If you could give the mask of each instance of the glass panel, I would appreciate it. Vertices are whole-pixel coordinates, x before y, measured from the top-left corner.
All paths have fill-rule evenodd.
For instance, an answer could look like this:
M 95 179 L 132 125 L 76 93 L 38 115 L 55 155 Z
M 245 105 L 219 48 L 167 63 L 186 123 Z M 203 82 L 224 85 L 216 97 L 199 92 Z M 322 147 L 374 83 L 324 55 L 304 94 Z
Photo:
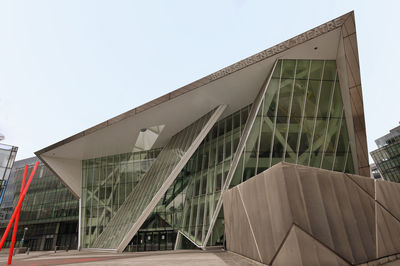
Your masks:
M 343 106 L 335 61 L 311 60 L 285 60 L 279 60 L 268 87 L 260 109 L 252 126 L 249 137 L 234 173 L 230 187 L 236 185 L 275 164 L 284 160 L 288 162 L 343 171 L 354 172 L 351 150 L 347 152 L 349 140 L 346 121 L 343 117 Z M 136 236 L 136 250 L 140 247 L 141 232 L 153 232 L 152 237 L 156 235 L 159 242 L 161 229 L 174 232 L 179 229 L 196 244 L 202 245 L 212 219 L 215 215 L 217 220 L 208 243 L 213 246 L 223 242 L 223 213 L 216 214 L 216 205 L 236 151 L 251 109 L 249 105 L 221 120 L 215 125 L 147 219 Z M 99 164 L 94 160 L 85 162 L 82 167 L 96 169 L 97 173 L 93 171 L 87 170 L 88 182 L 86 186 L 85 223 L 99 229 L 92 232 L 91 240 L 84 243 L 93 242 L 99 233 L 101 224 L 106 226 L 108 217 L 114 215 L 135 187 L 140 185 L 143 175 L 152 165 L 159 152 L 149 153 L 130 154 L 115 156 L 112 162 L 105 160 L 108 164 L 112 163 L 111 171 L 101 159 Z M 162 158 L 163 167 L 174 163 L 174 158 Z M 147 200 L 152 191 L 147 191 L 139 195 Z M 185 137 L 186 141 L 192 135 L 188 133 Z M 98 207 L 110 207 L 104 210 Z M 108 175 L 111 179 L 105 182 Z
M 400 136 L 392 135 L 387 136 L 383 143 L 378 150 L 371 152 L 371 155 L 375 163 L 376 163 L 377 169 L 382 176 L 387 180 L 395 182 L 400 182 Z M 352 166 L 351 163 L 347 162 L 346 167 L 346 171 L 350 171 Z
M 220 120 L 219 125 L 226 124 L 225 134 L 210 135 L 208 139 L 203 142 L 192 157 L 192 161 L 196 156 L 209 155 L 209 164 L 208 169 L 203 169 L 201 175 L 207 176 L 207 182 L 206 187 L 207 197 L 201 197 L 200 201 L 199 218 L 198 216 L 196 211 L 193 218 L 199 223 L 192 224 L 188 227 L 183 223 L 181 229 L 185 234 L 189 238 L 194 242 L 201 245 L 206 233 L 205 223 L 208 226 L 214 214 L 214 210 L 216 202 L 219 198 L 218 191 L 221 190 L 226 178 L 227 173 L 230 167 L 232 157 L 236 151 L 241 135 L 241 131 L 247 121 L 249 105 L 240 111 Z M 188 217 L 191 210 L 188 206 L 193 200 L 198 201 L 198 197 L 189 194 L 196 186 L 196 182 L 190 182 L 188 186 L 186 196 L 183 213 L 183 217 Z M 184 174 L 187 179 L 195 180 L 195 176 L 200 173 L 200 169 L 194 169 L 188 162 L 188 168 Z M 257 141 L 252 145 L 255 155 L 257 151 Z M 242 175 L 240 174 L 238 182 L 234 180 L 231 184 L 241 182 Z M 210 156 L 206 151 L 211 149 Z M 231 125 L 228 132 L 228 124 Z M 208 147 L 204 150 L 202 147 Z
M 17 233 L 17 239 L 21 239 L 25 226 L 29 229 L 25 234 L 26 245 L 33 250 L 41 249 L 40 245 L 32 244 L 34 239 L 44 239 L 46 235 L 58 234 L 57 239 L 58 244 L 61 240 L 72 248 L 77 249 L 77 236 L 78 224 L 79 202 L 63 184 L 60 179 L 56 176 L 44 165 L 40 162 L 35 177 L 33 178 L 21 209 L 21 213 L 19 223 L 21 225 Z M 11 216 L 13 207 L 15 206 L 20 195 L 20 190 L 25 166 L 17 167 L 12 170 L 2 206 L 10 208 L 11 212 L 9 217 Z M 81 223 L 82 235 L 90 236 L 90 228 L 85 223 Z M 29 166 L 28 171 L 28 177 L 31 172 L 37 160 L 35 157 L 26 162 Z M 88 183 L 83 183 L 83 191 L 87 191 Z M 46 249 L 52 246 L 50 242 L 45 244 Z M 87 165 L 82 165 L 85 167 L 82 171 L 88 170 Z M 86 199 L 88 195 L 82 195 L 82 199 Z M 72 228 L 69 230 L 65 229 L 66 225 Z M 58 230 L 55 226 L 59 224 Z M 84 204 L 82 207 L 87 208 Z
M 110 218 L 108 212 L 104 215 L 109 222 L 103 221 L 104 228 L 104 232 L 98 236 L 91 246 L 95 248 L 103 248 L 116 249 L 124 238 L 127 232 L 132 228 L 162 187 L 164 183 L 170 175 L 176 168 L 186 154 L 195 139 L 209 122 L 216 110 L 210 112 L 174 136 L 162 150 L 150 168 L 146 160 L 147 156 L 146 151 L 140 153 L 140 167 L 141 173 L 145 172 L 142 178 L 137 184 L 125 201 L 115 213 L 114 217 Z M 165 220 L 167 215 L 163 206 L 153 223 L 156 227 L 160 225 L 159 217 Z M 196 175 L 195 188 L 193 195 L 195 196 L 199 195 L 201 187 L 200 174 Z M 195 170 L 202 170 L 202 156 L 196 156 Z M 214 135 L 215 129 L 210 130 L 214 136 L 218 136 L 218 131 Z M 106 181 L 113 176 L 114 172 L 111 171 L 112 175 L 108 175 Z M 221 130 L 223 123 L 218 123 L 217 130 L 219 124 Z M 109 203 L 104 199 L 105 203 Z M 175 182 L 177 177 L 174 177 Z

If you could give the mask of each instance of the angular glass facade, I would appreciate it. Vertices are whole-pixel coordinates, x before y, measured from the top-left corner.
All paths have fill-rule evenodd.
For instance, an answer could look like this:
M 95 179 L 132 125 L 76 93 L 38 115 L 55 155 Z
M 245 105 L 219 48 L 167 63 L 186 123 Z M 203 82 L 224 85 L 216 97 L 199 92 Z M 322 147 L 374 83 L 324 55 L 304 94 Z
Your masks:
M 174 249 L 177 232 L 180 228 L 185 197 L 186 195 L 188 179 L 186 173 L 187 166 L 177 177 L 174 182 L 169 188 L 162 198 L 158 203 L 126 248 L 125 251 L 138 251 L 161 250 L 170 250 Z
M 191 162 L 187 166 L 187 172 L 192 174 L 186 177 L 190 179 L 188 186 L 184 207 L 183 218 L 180 232 L 197 244 L 201 245 L 208 231 L 211 220 L 214 213 L 216 204 L 220 197 L 222 189 L 231 166 L 233 157 L 236 151 L 246 123 L 248 118 L 251 106 L 247 106 L 241 110 L 227 117 L 220 121 L 215 125 L 192 158 Z M 223 227 L 221 228 L 223 217 L 219 217 L 211 238 L 211 245 L 223 244 Z
M 309 60 L 279 60 L 276 66 L 260 108 L 252 127 L 243 152 L 235 171 L 230 188 L 244 181 L 282 161 L 349 173 L 354 173 L 353 160 L 350 148 L 346 122 L 344 116 L 342 99 L 335 61 Z M 212 168 L 215 157 L 219 158 L 215 167 L 198 173 L 190 180 L 184 208 L 184 216 L 182 226 L 182 233 L 198 246 L 204 246 L 205 236 L 207 234 L 212 217 L 217 217 L 207 245 L 222 245 L 224 231 L 222 211 L 215 209 L 217 201 L 221 200 L 219 191 L 224 182 L 230 168 L 230 161 L 240 138 L 232 138 L 233 148 L 227 148 L 231 143 L 230 132 L 219 135 L 219 130 L 216 126 L 213 130 L 218 131 L 217 146 L 214 150 L 198 150 L 195 156 L 202 157 L 210 157 Z M 232 122 L 232 128 L 236 129 L 234 120 L 230 117 L 223 121 L 227 125 Z M 202 190 L 203 186 L 209 188 L 215 186 L 214 190 Z M 250 109 L 245 108 L 243 112 L 248 113 Z M 197 172 L 195 167 L 189 172 Z M 246 120 L 247 116 L 242 122 L 242 127 Z
M 249 114 L 250 105 L 241 110 L 236 112 L 221 120 L 215 124 L 194 154 L 151 214 L 130 243 L 127 248 L 128 251 L 138 251 L 164 249 L 171 249 L 174 247 L 178 229 L 187 235 L 193 235 L 201 241 L 207 232 L 208 226 L 215 206 L 220 194 L 227 172 L 230 168 L 233 156 L 236 150 L 245 124 Z M 217 243 L 223 236 L 223 226 L 221 231 L 216 229 L 212 239 Z M 203 217 L 198 222 L 197 217 Z M 163 236 L 166 240 L 164 245 Z
M 253 105 L 246 106 L 240 110 L 221 119 L 214 125 L 178 176 L 133 238 L 125 250 L 136 251 L 172 249 L 178 238 L 177 248 L 184 248 L 186 239 L 199 247 L 206 246 L 222 245 L 224 241 L 224 230 L 223 213 L 217 206 L 223 187 L 232 187 L 282 161 L 343 172 L 355 173 L 336 64 L 335 60 L 296 60 L 282 59 L 277 62 L 258 110 L 254 115 L 247 140 L 237 165 L 232 164 L 251 112 Z M 130 153 L 83 161 L 82 220 L 82 247 L 91 247 L 112 217 L 130 194 L 139 189 L 136 185 L 153 165 L 160 160 L 160 149 Z M 143 198 L 150 184 L 140 188 Z M 232 171 L 232 182 L 226 184 L 229 171 Z
M 159 154 L 161 149 L 148 150 L 150 151 L 129 153 L 87 160 L 82 161 L 83 170 L 82 181 L 82 199 L 81 204 L 82 222 L 81 226 L 82 238 L 82 247 L 90 247 L 99 234 L 102 233 L 104 227 L 115 214 L 126 198 L 133 190 Z
M 341 93 L 335 61 L 309 60 L 279 60 L 271 79 L 261 108 L 258 113 L 237 169 L 231 186 L 244 181 L 253 176 L 282 161 L 331 170 L 353 173 L 354 169 L 343 106 Z
M 97 248 L 105 248 L 118 249 L 125 240 L 127 245 L 134 234 L 127 240 L 127 235 L 136 225 L 138 230 L 148 216 L 150 214 L 169 187 L 173 183 L 200 143 L 225 109 L 225 106 L 221 105 L 200 118 L 173 136 L 161 151 L 157 158 L 120 207 L 116 214 L 106 225 L 103 231 L 93 242 L 92 247 Z

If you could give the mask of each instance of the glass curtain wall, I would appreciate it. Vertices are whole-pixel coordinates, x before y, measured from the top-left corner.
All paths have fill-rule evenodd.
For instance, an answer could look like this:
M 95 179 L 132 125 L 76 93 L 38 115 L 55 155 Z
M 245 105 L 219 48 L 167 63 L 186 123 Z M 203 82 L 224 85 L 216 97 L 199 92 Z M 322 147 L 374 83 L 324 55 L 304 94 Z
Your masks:
M 313 60 L 288 60 L 279 60 L 275 69 L 243 152 L 230 185 L 232 187 L 244 181 L 282 161 L 343 172 L 354 173 L 353 161 L 351 153 L 340 88 L 335 61 Z M 225 122 L 234 120 L 221 121 L 212 131 L 218 136 L 209 143 L 210 149 L 202 144 L 194 155 L 198 158 L 208 158 L 208 164 L 201 172 L 197 169 L 200 162 L 192 166 L 190 172 L 197 173 L 190 180 L 183 213 L 182 233 L 199 246 L 203 246 L 204 237 L 209 229 L 210 220 L 214 213 L 214 209 L 220 195 L 219 191 L 223 184 L 230 167 L 230 162 L 234 153 L 241 134 L 236 132 L 232 134 L 228 129 L 236 129 L 235 123 Z M 223 213 L 221 209 L 207 245 L 223 245 L 224 226 L 223 221 Z M 249 111 L 246 106 L 245 113 L 241 115 L 242 127 Z
M 77 249 L 78 237 L 78 222 L 76 218 L 74 221 L 58 222 L 45 223 L 27 224 L 23 226 L 19 226 L 16 237 L 16 247 L 29 247 L 30 251 L 47 250 L 54 250 L 55 245 L 61 249 Z M 10 246 L 12 233 L 9 233 L 6 242 L 4 244 L 4 248 L 9 248 Z M 0 233 L 3 234 L 6 227 L 0 228 Z M 24 243 L 21 242 L 22 238 L 24 238 Z M 28 228 L 28 230 L 24 230 L 24 228 Z
M 77 234 L 79 214 L 79 202 L 73 195 L 64 185 L 42 162 L 38 167 L 22 205 L 17 237 L 17 245 L 22 245 L 20 241 L 24 234 L 24 228 L 28 229 L 25 233 L 25 240 L 23 246 L 32 248 L 30 250 L 38 250 L 43 249 L 43 241 L 52 244 L 48 247 L 52 248 L 56 243 L 64 243 L 71 249 L 77 248 Z M 13 210 L 17 204 L 19 198 L 24 169 L 25 162 L 18 161 L 20 166 L 14 167 L 10 177 L 12 186 L 7 188 L 7 192 L 6 203 L 11 205 L 11 210 L 9 214 L 11 216 Z M 29 165 L 28 172 L 28 178 L 33 168 L 33 164 L 39 159 L 35 158 L 29 158 L 25 163 Z M 75 227 L 67 232 L 62 232 L 58 229 L 64 224 L 73 224 Z M 5 243 L 5 247 L 9 247 L 11 239 L 11 234 L 9 234 Z M 7 224 L 6 220 L 1 225 L 0 231 L 3 232 Z
M 79 204 L 78 200 L 73 195 L 55 175 L 43 164 L 39 164 L 36 174 L 31 183 L 22 205 L 19 224 L 22 225 L 30 223 L 38 223 L 62 221 L 74 220 L 78 220 Z M 14 188 L 14 206 L 16 206 L 18 201 L 24 171 L 24 167 L 16 169 Z M 33 165 L 30 165 L 28 172 L 28 178 L 33 168 Z
M 251 106 L 247 106 L 241 110 L 221 120 L 212 129 L 207 137 L 199 147 L 187 167 L 187 172 L 190 173 L 187 192 L 185 201 L 181 228 L 181 232 L 197 244 L 201 245 L 208 231 L 212 216 L 230 167 L 246 122 L 248 117 Z M 217 227 L 213 233 L 211 242 L 215 243 L 222 243 L 224 232 Z M 218 219 L 218 224 L 223 220 Z
M 202 218 L 205 213 L 211 214 L 220 194 L 223 183 L 231 164 L 232 159 L 238 145 L 251 106 L 247 106 L 241 110 L 232 114 L 216 123 L 210 131 L 197 150 L 173 183 L 157 206 L 127 247 L 126 251 L 138 251 L 168 249 L 173 249 L 176 238 L 176 232 L 180 229 L 190 235 L 189 231 L 192 230 L 198 239 L 202 240 L 206 233 L 209 225 L 210 217 L 198 221 L 196 226 L 196 219 L 190 220 L 190 215 L 197 218 L 197 211 L 199 211 Z M 223 235 L 223 229 L 214 238 L 222 239 Z M 165 245 L 162 238 L 166 231 L 166 243 Z M 191 208 L 196 208 L 196 213 L 194 216 Z M 160 242 L 159 246 L 153 246 L 157 241 Z M 197 206 L 203 206 L 197 210 Z
M 9 176 L 15 159 L 18 148 L 17 147 L 1 144 L 0 145 L 0 204 L 2 203 L 6 189 Z
M 354 173 L 354 169 L 340 87 L 335 60 L 291 60 L 285 59 L 278 62 L 269 84 L 260 109 L 257 115 L 244 150 L 235 171 L 230 188 L 269 168 L 279 162 L 283 161 L 343 172 Z M 178 229 L 188 238 L 199 246 L 203 246 L 218 201 L 240 139 L 251 108 L 249 105 L 217 122 L 148 218 L 125 250 L 132 251 L 171 249 Z M 88 185 L 84 183 L 84 194 L 86 205 L 82 206 L 84 247 L 90 246 L 97 234 L 97 230 L 101 230 L 108 220 L 101 220 L 97 213 L 103 212 L 104 203 L 98 204 L 98 200 L 92 197 L 88 189 Z M 222 245 L 224 240 L 223 210 L 219 211 L 207 245 Z M 103 159 L 91 159 L 91 165 L 87 162 L 83 164 L 85 175 L 89 176 L 93 173 L 98 179 L 90 181 L 84 176 L 83 180 L 97 189 L 98 183 L 107 176 L 106 172 L 92 167 L 96 160 L 98 166 Z M 134 186 L 125 186 L 122 193 L 119 203 L 130 193 Z M 120 167 L 116 164 L 110 168 Z M 155 156 L 160 151 L 154 151 Z
M 225 106 L 219 106 L 194 122 L 173 136 L 162 150 L 153 164 L 144 175 L 138 185 L 128 196 L 126 200 L 121 206 L 117 213 L 110 221 L 107 225 L 102 234 L 100 234 L 91 247 L 98 248 L 106 248 L 117 249 L 125 239 L 126 233 L 130 231 L 139 219 L 145 219 L 151 209 L 147 209 L 150 204 L 156 205 L 155 199 L 156 197 L 158 202 L 162 195 L 159 190 L 167 192 L 168 187 L 163 188 L 166 182 L 173 182 L 185 164 L 180 165 L 182 161 L 187 162 L 193 153 L 191 150 L 194 145 L 198 147 L 194 142 L 199 138 L 204 139 L 203 133 L 210 130 L 208 128 L 215 124 Z M 179 169 L 176 175 L 173 173 Z M 139 230 L 140 228 L 134 229 Z
M 309 60 L 279 60 L 265 95 L 262 107 L 258 113 L 245 148 L 235 173 L 231 186 L 236 185 L 263 171 L 281 161 L 344 172 L 354 173 L 353 159 L 351 153 L 340 88 L 335 61 Z
M 384 178 L 390 181 L 395 182 L 400 182 L 400 136 L 396 136 L 391 138 L 380 148 L 370 153 L 377 167 Z
M 174 248 L 177 232 L 180 228 L 182 216 L 183 207 L 186 194 L 187 186 L 190 174 L 187 172 L 188 166 L 186 166 L 177 177 L 174 182 L 169 188 L 152 212 L 128 245 L 125 250 L 128 251 L 138 251 L 161 250 L 171 250 Z
M 1 201 L 0 210 L 0 223 L 3 227 L 3 224 L 7 224 L 8 221 L 11 217 L 13 212 L 14 206 L 14 185 L 15 181 L 14 174 L 15 176 L 15 171 L 11 171 L 9 178 L 7 182 L 5 191 L 3 196 L 3 200 Z
M 104 227 L 114 215 L 126 198 L 132 191 L 150 167 L 162 149 L 153 149 L 148 151 L 128 153 L 86 160 L 82 162 L 83 171 L 82 178 L 82 199 L 81 204 L 82 212 L 82 243 L 82 247 L 90 247 L 99 234 L 102 232 Z

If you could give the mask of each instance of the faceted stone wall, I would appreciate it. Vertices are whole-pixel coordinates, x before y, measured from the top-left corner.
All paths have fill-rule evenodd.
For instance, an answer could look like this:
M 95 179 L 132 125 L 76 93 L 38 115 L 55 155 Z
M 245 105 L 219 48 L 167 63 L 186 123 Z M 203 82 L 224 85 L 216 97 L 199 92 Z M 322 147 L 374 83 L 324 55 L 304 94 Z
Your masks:
M 280 163 L 226 192 L 223 199 L 225 222 L 226 244 L 228 250 L 268 265 L 356 265 L 392 257 L 400 252 L 400 184 L 383 181 L 376 181 L 370 178 L 286 163 Z

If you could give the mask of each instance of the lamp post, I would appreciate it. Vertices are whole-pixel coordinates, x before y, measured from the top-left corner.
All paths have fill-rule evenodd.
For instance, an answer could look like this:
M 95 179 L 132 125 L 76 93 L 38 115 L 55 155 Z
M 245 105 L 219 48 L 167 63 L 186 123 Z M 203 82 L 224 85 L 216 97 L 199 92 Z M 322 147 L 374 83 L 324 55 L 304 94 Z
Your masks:
M 23 245 L 26 232 L 28 229 L 28 227 L 25 227 L 24 229 L 23 236 L 21 240 L 21 248 Z

